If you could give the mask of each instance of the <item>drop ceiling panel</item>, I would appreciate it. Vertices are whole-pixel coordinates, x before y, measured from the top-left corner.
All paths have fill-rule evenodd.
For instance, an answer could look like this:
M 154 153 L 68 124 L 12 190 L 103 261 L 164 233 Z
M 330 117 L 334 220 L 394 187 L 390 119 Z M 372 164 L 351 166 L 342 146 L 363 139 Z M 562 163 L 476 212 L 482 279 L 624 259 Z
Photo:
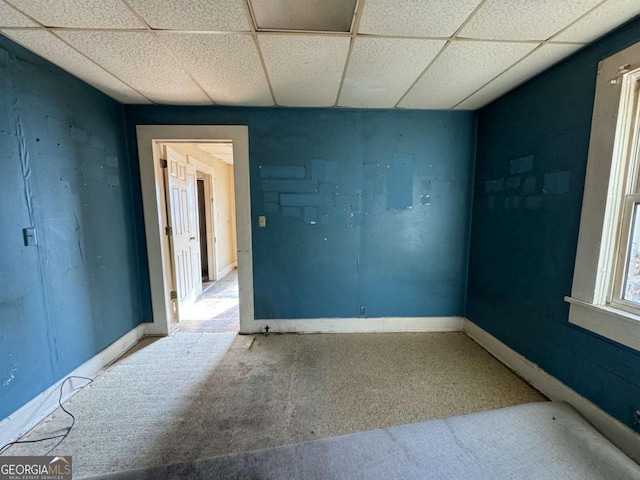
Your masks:
M 546 40 L 590 10 L 603 0 L 573 0 L 569 1 L 547 0 L 487 0 L 460 33 L 461 37 L 480 39 L 513 40 Z
M 32 21 L 28 18 L 16 10 L 12 7 L 4 3 L 0 0 L 0 27 L 34 27 L 39 25 Z
M 140 29 L 145 27 L 124 4 L 121 0 L 67 0 L 45 1 L 23 0 L 10 0 L 7 2 L 12 4 L 25 13 L 44 25 L 50 27 L 89 28 Z
M 445 37 L 451 36 L 462 24 L 479 4 L 481 0 L 425 0 L 421 1 L 409 0 L 366 0 L 361 18 L 358 33 L 400 36 Z
M 356 7 L 357 0 L 250 0 L 257 28 L 264 29 L 346 32 L 350 31 Z
M 540 72 L 546 69 L 574 52 L 583 47 L 579 45 L 547 44 L 540 47 L 528 56 L 475 93 L 455 108 L 474 110 L 482 107 L 525 82 Z
M 640 0 L 359 0 L 362 13 L 358 35 L 262 32 L 249 35 L 252 25 L 248 2 L 264 13 L 258 23 L 266 28 L 310 28 L 347 30 L 353 19 L 353 0 L 0 0 L 0 30 L 21 44 L 120 101 L 128 103 L 211 104 L 262 106 L 274 104 L 269 81 L 278 106 L 333 107 L 344 75 L 338 106 L 391 109 L 401 97 L 400 108 L 475 108 L 486 104 L 578 48 L 564 43 L 587 44 L 640 13 Z M 546 45 L 518 64 L 526 55 L 548 39 Z M 351 41 L 353 46 L 346 73 L 345 66 Z M 293 27 L 288 21 L 308 22 Z M 47 35 L 41 25 L 53 27 Z M 337 3 L 335 8 L 327 8 L 328 1 Z M 444 39 L 457 34 L 443 47 Z
M 600 6 L 553 39 L 553 41 L 591 42 L 640 13 L 640 0 L 610 0 Z
M 323 35 L 314 36 L 308 35 L 267 35 L 261 34 L 258 38 L 278 105 L 294 106 L 325 107 L 334 105 L 342 76 L 350 42 L 350 37 L 334 37 Z
M 519 60 L 535 48 L 537 44 L 518 43 L 466 41 L 455 41 L 449 45 L 430 67 L 398 106 L 405 108 L 449 109 L 453 107 L 472 93 Z
M 2 33 L 23 46 L 75 76 L 81 79 L 115 99 L 123 103 L 138 104 L 150 102 L 130 87 L 108 73 L 50 33 L 42 29 L 38 30 L 18 30 L 2 31 Z
M 396 39 L 384 38 L 367 38 L 360 37 L 356 41 L 350 57 L 349 64 L 339 100 L 339 106 L 378 108 L 392 108 L 433 59 L 446 42 L 441 40 Z
M 203 31 L 250 31 L 250 24 L 244 0 L 129 0 L 130 5 L 137 11 L 152 28 L 157 29 Z
M 253 38 L 245 34 L 198 34 L 176 33 L 158 33 L 159 37 L 204 89 L 216 103 L 228 105 L 239 105 L 262 106 L 273 105 L 273 101 Z
M 92 60 L 123 81 L 135 88 L 152 101 L 160 103 L 210 104 L 211 102 L 197 85 L 167 53 L 167 51 L 150 32 L 56 31 L 58 35 Z

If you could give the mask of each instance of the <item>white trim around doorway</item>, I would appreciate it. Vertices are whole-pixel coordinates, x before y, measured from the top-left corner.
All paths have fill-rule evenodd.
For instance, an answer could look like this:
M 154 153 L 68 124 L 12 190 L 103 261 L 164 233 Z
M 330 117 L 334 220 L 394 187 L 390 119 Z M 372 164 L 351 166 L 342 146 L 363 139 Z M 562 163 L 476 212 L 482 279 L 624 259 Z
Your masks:
M 138 125 L 136 129 L 140 171 L 147 253 L 148 257 L 153 318 L 153 323 L 147 325 L 145 331 L 146 335 L 168 335 L 175 326 L 170 296 L 171 286 L 171 264 L 168 239 L 164 232 L 165 203 L 164 186 L 161 165 L 153 158 L 161 158 L 158 144 L 169 142 L 212 142 L 221 141 L 232 142 L 234 159 L 234 180 L 236 215 L 237 255 L 240 308 L 240 332 L 251 331 L 254 318 L 253 276 L 251 225 L 249 167 L 248 126 L 163 125 Z

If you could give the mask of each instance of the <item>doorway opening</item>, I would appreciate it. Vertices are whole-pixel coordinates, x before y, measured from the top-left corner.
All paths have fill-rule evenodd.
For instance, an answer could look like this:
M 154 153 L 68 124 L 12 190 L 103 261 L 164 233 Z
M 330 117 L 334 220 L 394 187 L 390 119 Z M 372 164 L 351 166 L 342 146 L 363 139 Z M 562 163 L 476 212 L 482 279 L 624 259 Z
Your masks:
M 218 332 L 239 330 L 239 302 L 236 270 L 237 264 L 233 147 L 231 142 L 162 142 L 160 146 L 166 160 L 165 177 L 165 198 L 168 208 L 169 239 L 174 275 L 173 290 L 175 294 L 174 317 L 180 331 Z
M 201 274 L 203 285 L 203 289 L 207 287 L 210 282 L 209 278 L 208 259 L 207 237 L 209 233 L 207 226 L 207 213 L 205 205 L 205 183 L 203 178 L 197 178 L 197 202 L 198 208 L 199 228 L 201 267 Z M 197 173 L 199 177 L 201 172 Z
M 176 329 L 203 331 L 249 331 L 253 326 L 253 295 L 247 126 L 137 126 L 141 176 L 154 322 L 147 330 L 149 334 L 167 334 Z

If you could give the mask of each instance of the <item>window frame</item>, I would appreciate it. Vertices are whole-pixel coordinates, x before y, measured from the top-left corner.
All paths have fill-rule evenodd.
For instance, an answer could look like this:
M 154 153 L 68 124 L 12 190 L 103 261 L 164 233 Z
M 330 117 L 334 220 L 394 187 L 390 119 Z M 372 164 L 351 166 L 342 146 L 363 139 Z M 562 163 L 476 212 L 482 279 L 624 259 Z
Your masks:
M 583 200 L 577 251 L 571 295 L 564 298 L 569 304 L 569 322 L 627 346 L 640 351 L 640 307 L 622 298 L 630 225 L 625 216 L 630 208 L 624 208 L 638 193 L 640 166 L 638 133 L 640 126 L 638 119 L 640 75 L 640 42 L 611 56 L 599 63 Z
M 635 303 L 625 299 L 624 294 L 628 265 L 627 259 L 629 254 L 632 230 L 634 223 L 635 206 L 640 204 L 640 194 L 633 193 L 625 195 L 624 202 L 622 208 L 620 226 L 620 233 L 618 242 L 616 260 L 614 268 L 614 275 L 612 285 L 612 291 L 610 295 L 608 303 L 614 308 L 618 308 L 632 313 L 640 315 L 640 304 Z

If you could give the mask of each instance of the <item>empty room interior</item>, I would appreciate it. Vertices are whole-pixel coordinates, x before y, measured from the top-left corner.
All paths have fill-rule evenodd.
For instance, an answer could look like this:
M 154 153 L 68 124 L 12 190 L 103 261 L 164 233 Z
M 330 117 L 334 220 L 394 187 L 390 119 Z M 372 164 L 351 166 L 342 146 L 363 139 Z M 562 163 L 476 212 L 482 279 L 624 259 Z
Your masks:
M 50 457 L 73 468 L 74 478 L 501 478 L 640 479 L 640 3 L 636 0 L 513 1 L 509 0 L 0 0 L 0 146 L 5 179 L 0 182 L 0 467 L 23 456 Z

